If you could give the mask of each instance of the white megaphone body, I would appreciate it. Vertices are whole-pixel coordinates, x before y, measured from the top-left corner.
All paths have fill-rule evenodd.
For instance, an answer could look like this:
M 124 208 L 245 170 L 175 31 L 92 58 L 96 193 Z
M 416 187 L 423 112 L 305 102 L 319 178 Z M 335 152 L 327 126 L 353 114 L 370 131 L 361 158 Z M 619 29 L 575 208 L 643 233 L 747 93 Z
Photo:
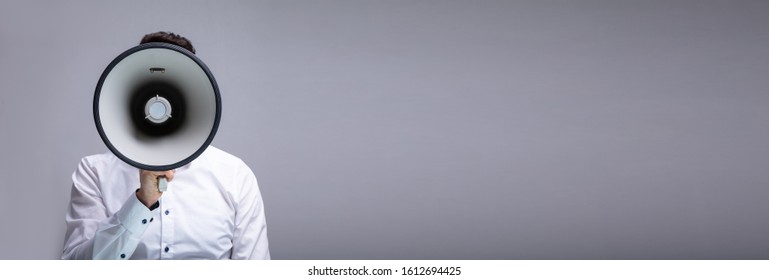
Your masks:
M 213 76 L 205 64 L 192 53 L 181 47 L 171 44 L 154 42 L 139 45 L 124 52 L 112 61 L 102 74 L 96 87 L 93 104 L 94 119 L 99 135 L 112 153 L 125 162 L 140 169 L 155 171 L 172 170 L 187 164 L 199 156 L 208 146 L 216 134 L 221 116 L 221 100 L 218 87 Z M 159 181 L 159 190 L 166 191 L 167 180 L 162 176 Z

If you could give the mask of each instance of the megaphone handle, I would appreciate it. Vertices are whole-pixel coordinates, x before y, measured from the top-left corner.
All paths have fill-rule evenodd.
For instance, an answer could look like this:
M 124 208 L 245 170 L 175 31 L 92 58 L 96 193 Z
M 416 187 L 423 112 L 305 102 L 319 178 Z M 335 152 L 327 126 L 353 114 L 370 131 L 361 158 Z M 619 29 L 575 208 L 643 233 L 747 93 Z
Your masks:
M 158 179 L 158 189 L 161 193 L 167 191 L 168 185 L 167 178 L 164 176 L 159 176 Z

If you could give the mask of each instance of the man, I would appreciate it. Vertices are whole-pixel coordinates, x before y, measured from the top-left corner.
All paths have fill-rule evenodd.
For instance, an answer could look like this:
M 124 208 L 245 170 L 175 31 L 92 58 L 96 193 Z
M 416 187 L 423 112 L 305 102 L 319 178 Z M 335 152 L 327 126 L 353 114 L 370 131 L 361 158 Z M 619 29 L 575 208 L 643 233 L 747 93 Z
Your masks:
M 263 203 L 255 176 L 242 160 L 210 145 L 200 156 L 190 163 L 173 171 L 155 172 L 140 170 L 125 163 L 110 152 L 83 158 L 72 177 L 73 183 L 69 208 L 66 217 L 67 231 L 62 259 L 270 259 Z M 157 32 L 145 36 L 140 43 L 161 42 L 175 44 L 195 53 L 195 49 L 189 40 L 173 33 Z M 165 176 L 168 181 L 168 191 L 160 193 L 157 185 L 159 176 Z

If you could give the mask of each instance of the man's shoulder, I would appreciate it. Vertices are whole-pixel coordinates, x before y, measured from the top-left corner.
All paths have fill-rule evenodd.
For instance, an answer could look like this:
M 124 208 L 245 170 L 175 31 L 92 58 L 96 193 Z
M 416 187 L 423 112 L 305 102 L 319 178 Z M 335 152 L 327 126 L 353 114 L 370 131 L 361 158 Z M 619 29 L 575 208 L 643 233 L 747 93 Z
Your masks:
M 121 161 L 113 154 L 109 150 L 99 154 L 94 154 L 86 156 L 81 158 L 80 163 L 89 166 L 114 165 L 116 161 L 119 162 Z
M 122 161 L 116 156 L 109 151 L 98 154 L 94 154 L 82 157 L 79 162 L 77 167 L 74 172 L 74 174 L 90 174 L 93 176 L 102 176 L 106 174 L 111 174 L 108 176 L 116 176 L 116 174 L 127 172 L 134 172 L 135 168 Z
M 226 166 L 231 168 L 240 167 L 247 167 L 243 160 L 238 157 L 231 154 L 227 152 L 213 146 L 209 146 L 204 152 L 202 156 L 207 161 L 217 166 Z

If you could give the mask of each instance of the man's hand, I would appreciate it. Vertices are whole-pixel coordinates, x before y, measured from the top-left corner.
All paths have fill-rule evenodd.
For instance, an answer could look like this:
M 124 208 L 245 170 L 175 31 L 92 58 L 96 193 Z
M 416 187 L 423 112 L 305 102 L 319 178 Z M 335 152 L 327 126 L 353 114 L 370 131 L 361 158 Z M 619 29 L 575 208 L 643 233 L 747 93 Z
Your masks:
M 172 181 L 175 173 L 173 170 L 167 171 L 152 171 L 140 170 L 140 188 L 136 194 L 139 201 L 149 208 L 150 207 L 157 202 L 162 194 L 158 189 L 158 177 L 165 176 L 168 182 Z

